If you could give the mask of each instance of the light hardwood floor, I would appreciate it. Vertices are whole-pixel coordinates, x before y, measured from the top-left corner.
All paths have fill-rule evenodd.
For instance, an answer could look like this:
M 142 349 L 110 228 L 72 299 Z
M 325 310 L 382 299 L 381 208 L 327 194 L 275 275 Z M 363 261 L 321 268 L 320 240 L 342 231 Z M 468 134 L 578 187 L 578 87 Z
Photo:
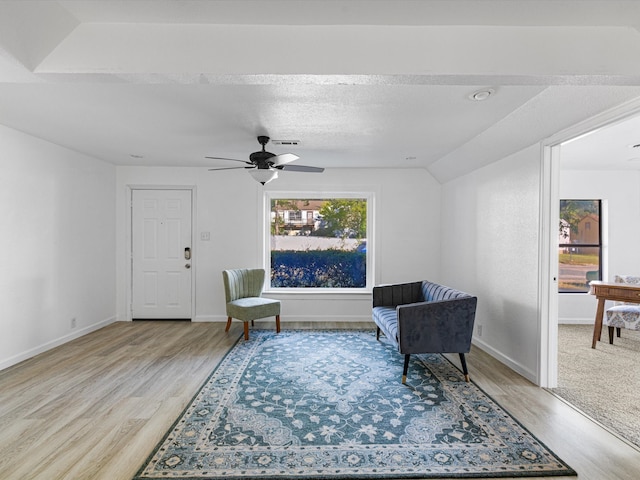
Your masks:
M 117 480 L 131 478 L 178 416 L 219 361 L 242 334 L 242 324 L 236 321 L 227 335 L 222 323 L 157 322 L 118 322 L 0 372 L 0 480 L 47 479 L 94 479 Z M 472 379 L 544 443 L 577 471 L 581 480 L 637 480 L 640 476 L 640 451 L 615 437 L 546 391 L 535 386 L 478 349 L 474 349 L 467 359 Z M 314 328 L 374 327 L 366 324 L 315 323 Z M 310 325 L 283 322 L 283 328 L 304 328 Z M 272 328 L 272 322 L 255 326 L 262 328 Z

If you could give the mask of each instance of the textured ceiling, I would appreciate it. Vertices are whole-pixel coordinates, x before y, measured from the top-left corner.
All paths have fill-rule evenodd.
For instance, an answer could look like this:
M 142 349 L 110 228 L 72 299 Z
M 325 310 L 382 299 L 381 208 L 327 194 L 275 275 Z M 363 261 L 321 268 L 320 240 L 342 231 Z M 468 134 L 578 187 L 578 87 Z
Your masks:
M 329 168 L 360 167 L 426 168 L 443 183 L 528 146 L 607 109 L 640 96 L 640 1 L 491 0 L 395 1 L 99 1 L 0 1 L 0 123 L 117 165 L 147 165 L 213 167 L 228 165 L 204 156 L 244 158 L 259 148 L 255 137 L 263 133 L 275 139 L 299 140 L 298 147 L 268 146 L 274 154 L 289 151 L 302 157 L 299 163 Z M 639 139 L 625 139 L 638 129 L 611 128 L 609 142 L 637 144 Z M 640 168 L 640 162 L 629 162 L 628 148 L 619 155 L 607 155 L 607 162 L 619 162 L 614 168 Z M 576 159 L 586 162 L 599 144 L 595 133 Z M 473 92 L 489 88 L 496 93 L 481 103 L 468 98 Z M 577 153 L 580 140 L 570 143 Z M 604 166 L 601 154 L 596 166 Z

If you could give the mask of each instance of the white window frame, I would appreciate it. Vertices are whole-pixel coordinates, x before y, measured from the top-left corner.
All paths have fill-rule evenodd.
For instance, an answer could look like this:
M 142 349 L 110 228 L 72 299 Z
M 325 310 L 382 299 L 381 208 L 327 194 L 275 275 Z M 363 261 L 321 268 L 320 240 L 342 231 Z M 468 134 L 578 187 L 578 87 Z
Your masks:
M 599 204 L 599 220 L 598 224 L 599 232 L 599 244 L 594 244 L 584 243 L 578 244 L 574 244 L 558 241 L 558 247 L 570 248 L 577 247 L 595 247 L 599 248 L 599 263 L 598 270 L 600 274 L 599 280 L 606 279 L 606 269 L 607 261 L 606 252 L 608 252 L 606 245 L 607 223 L 606 224 L 607 217 L 605 212 L 606 208 L 606 200 L 599 198 L 563 198 L 559 198 L 558 207 L 560 207 L 560 202 L 569 200 L 578 201 L 597 201 Z M 559 291 L 560 276 L 558 271 L 558 295 L 589 295 L 589 289 L 585 287 L 585 291 Z M 591 230 L 591 222 L 585 222 L 585 230 Z M 558 267 L 559 269 L 559 260 Z
M 375 193 L 370 191 L 354 191 L 350 192 L 332 191 L 274 191 L 264 191 L 263 204 L 263 261 L 263 267 L 266 273 L 265 286 L 265 292 L 275 293 L 308 294 L 371 294 L 375 277 L 374 272 L 374 226 Z M 270 283 L 271 261 L 271 203 L 272 199 L 308 199 L 313 200 L 336 199 L 365 199 L 367 203 L 367 233 L 366 278 L 365 287 L 359 288 L 328 288 L 304 287 L 292 288 L 272 287 Z

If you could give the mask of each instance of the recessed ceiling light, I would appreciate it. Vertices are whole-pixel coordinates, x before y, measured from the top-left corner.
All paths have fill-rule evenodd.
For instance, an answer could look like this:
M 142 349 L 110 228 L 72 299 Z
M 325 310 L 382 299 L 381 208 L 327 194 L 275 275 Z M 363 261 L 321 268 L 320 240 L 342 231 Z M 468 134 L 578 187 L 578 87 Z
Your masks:
M 469 99 L 476 101 L 482 101 L 486 100 L 495 93 L 495 89 L 484 89 L 475 92 L 469 95 Z

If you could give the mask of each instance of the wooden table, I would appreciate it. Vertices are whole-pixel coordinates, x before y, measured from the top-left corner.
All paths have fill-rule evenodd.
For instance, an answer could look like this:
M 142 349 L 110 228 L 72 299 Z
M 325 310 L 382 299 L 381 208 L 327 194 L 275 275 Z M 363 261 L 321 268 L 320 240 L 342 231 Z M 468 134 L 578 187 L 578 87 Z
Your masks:
M 640 303 L 640 285 L 635 285 L 619 283 L 612 283 L 600 281 L 591 281 L 589 293 L 596 296 L 598 300 L 592 343 L 592 348 L 595 349 L 597 341 L 601 338 L 605 301 L 609 300 L 634 303 Z M 610 343 L 613 343 L 612 327 L 610 327 Z

